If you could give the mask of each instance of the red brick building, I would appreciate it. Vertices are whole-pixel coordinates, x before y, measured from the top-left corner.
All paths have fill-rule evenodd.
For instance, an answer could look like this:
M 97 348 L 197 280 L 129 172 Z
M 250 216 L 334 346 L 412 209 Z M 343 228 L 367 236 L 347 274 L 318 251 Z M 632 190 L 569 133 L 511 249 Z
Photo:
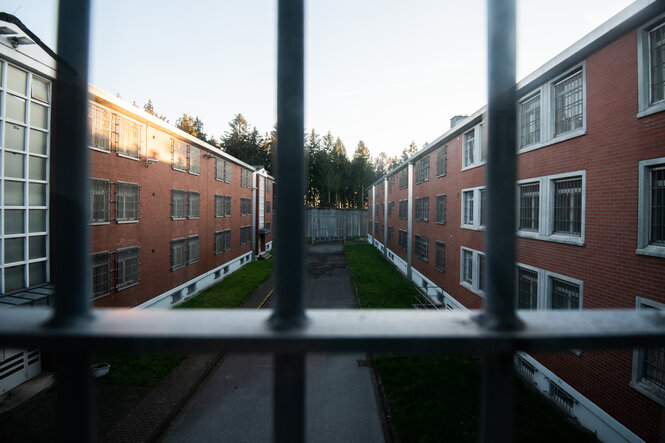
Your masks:
M 517 198 L 517 304 L 520 309 L 665 309 L 665 13 L 661 6 L 641 2 L 625 10 L 518 83 L 518 180 L 515 190 Z M 452 122 L 452 128 L 409 160 L 377 181 L 369 190 L 370 238 L 379 247 L 387 246 L 385 254 L 415 282 L 435 305 L 451 309 L 477 309 L 483 306 L 484 288 L 485 162 L 487 122 L 484 108 L 472 115 Z M 665 347 L 651 349 L 604 352 L 575 350 L 554 354 L 520 354 L 515 358 L 518 371 L 575 418 L 607 441 L 634 440 L 660 441 L 665 392 Z

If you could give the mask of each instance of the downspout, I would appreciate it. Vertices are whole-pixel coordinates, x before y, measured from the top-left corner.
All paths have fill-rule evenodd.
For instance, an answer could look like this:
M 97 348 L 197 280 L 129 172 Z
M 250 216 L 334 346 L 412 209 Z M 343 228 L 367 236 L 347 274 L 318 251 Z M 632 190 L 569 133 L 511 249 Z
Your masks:
M 256 261 L 256 251 L 257 247 L 256 243 L 257 225 L 257 174 L 255 170 L 252 174 L 252 230 L 252 261 Z
M 388 200 L 387 202 L 388 194 L 388 181 L 386 176 L 383 183 L 384 187 L 384 201 L 383 205 L 384 219 L 384 237 L 383 241 L 384 247 L 384 256 L 388 257 L 387 256 L 387 252 L 388 248 L 387 249 L 388 229 Z
M 372 222 L 372 234 L 373 240 L 376 239 L 376 235 L 375 212 L 375 205 L 376 191 L 375 186 L 372 186 L 372 201 L 371 210 L 372 218 L 371 216 Z
M 413 179 L 413 163 L 408 163 L 408 181 L 407 185 L 408 193 L 407 228 L 407 276 L 408 280 L 412 280 L 412 274 L 413 234 L 412 230 L 413 228 L 413 185 L 412 187 Z

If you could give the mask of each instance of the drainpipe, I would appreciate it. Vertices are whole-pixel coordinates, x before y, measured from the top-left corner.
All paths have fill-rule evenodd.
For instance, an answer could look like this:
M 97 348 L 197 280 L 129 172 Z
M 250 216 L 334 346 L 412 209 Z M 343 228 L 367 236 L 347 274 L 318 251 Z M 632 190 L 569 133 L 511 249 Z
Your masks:
M 388 194 L 388 181 L 386 176 L 383 183 L 384 187 L 384 201 L 383 205 L 384 211 L 384 237 L 383 241 L 384 247 L 384 256 L 388 257 L 387 256 L 387 252 L 388 248 L 387 249 L 388 224 L 387 220 L 388 220 L 387 216 L 388 212 L 388 200 L 387 202 Z
M 407 234 L 407 277 L 410 281 L 412 277 L 412 257 L 413 251 L 412 249 L 413 237 L 412 233 L 413 225 L 413 163 L 408 163 L 408 184 L 407 182 L 408 189 Z
M 372 232 L 373 242 L 375 238 L 376 240 L 376 231 L 375 226 L 376 228 L 375 219 L 375 205 L 376 191 L 375 186 L 372 186 L 372 203 L 371 207 L 372 221 Z
M 252 233 L 252 261 L 255 261 L 257 256 L 256 252 L 257 246 L 257 183 L 257 173 L 253 171 L 252 176 Z

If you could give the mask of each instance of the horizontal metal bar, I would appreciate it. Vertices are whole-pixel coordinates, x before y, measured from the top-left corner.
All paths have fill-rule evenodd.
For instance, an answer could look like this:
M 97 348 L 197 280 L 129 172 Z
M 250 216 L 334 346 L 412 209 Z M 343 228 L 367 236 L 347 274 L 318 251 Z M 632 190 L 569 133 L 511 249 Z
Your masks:
M 95 321 L 58 327 L 45 325 L 52 313 L 49 308 L 14 308 L 0 311 L 0 346 L 28 346 L 54 350 L 125 349 L 153 351 L 188 350 L 220 350 L 250 352 L 284 352 L 288 353 L 370 351 L 484 353 L 595 348 L 631 348 L 665 344 L 665 311 L 650 310 L 517 311 L 525 325 L 524 329 L 516 331 L 497 331 L 482 328 L 475 319 L 481 311 L 350 310 L 308 310 L 307 315 L 311 321 L 304 329 L 275 331 L 267 324 L 272 310 L 151 310 L 99 309 L 94 311 Z

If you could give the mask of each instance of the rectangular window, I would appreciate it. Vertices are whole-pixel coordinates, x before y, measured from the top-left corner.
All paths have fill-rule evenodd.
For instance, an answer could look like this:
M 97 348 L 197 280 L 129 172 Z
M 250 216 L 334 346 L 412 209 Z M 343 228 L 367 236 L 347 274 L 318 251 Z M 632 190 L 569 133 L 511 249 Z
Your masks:
M 175 170 L 186 171 L 187 167 L 187 145 L 179 140 L 172 140 L 172 168 Z
M 186 214 L 185 210 L 186 206 L 185 204 L 186 194 L 184 190 L 172 190 L 172 199 L 171 203 L 172 215 L 172 219 L 184 219 Z
M 574 398 L 559 387 L 550 380 L 549 383 L 549 395 L 552 400 L 562 409 L 571 415 L 575 401 Z
M 91 273 L 92 293 L 93 298 L 101 297 L 109 293 L 111 288 L 110 275 L 110 254 L 107 252 L 102 252 L 91 255 L 91 262 L 92 269 Z
M 478 253 L 478 287 L 480 291 L 485 292 L 486 290 L 486 278 L 487 274 L 486 265 L 487 261 L 485 255 Z
M 186 254 L 185 249 L 186 245 L 185 243 L 185 239 L 176 239 L 171 241 L 171 270 L 175 270 L 185 266 L 185 260 Z
M 404 189 L 408 187 L 408 170 L 409 169 L 405 168 L 400 171 L 399 182 L 399 187 L 400 189 Z
M 446 223 L 446 198 L 445 194 L 441 195 L 436 195 L 436 222 L 442 225 Z
M 189 172 L 193 174 L 200 174 L 200 149 L 193 147 L 189 147 Z
M 122 155 L 138 159 L 140 150 L 141 140 L 141 126 L 137 123 L 121 116 L 117 115 L 116 119 L 117 133 L 117 152 Z
M 190 191 L 188 193 L 188 218 L 193 219 L 199 218 L 200 214 L 200 195 L 198 192 Z
M 240 232 L 240 244 L 242 245 L 247 243 L 252 240 L 251 239 L 251 226 L 244 226 L 246 227 L 241 227 Z
M 199 261 L 199 236 L 190 236 L 187 240 L 187 250 L 188 248 L 187 260 L 188 264 L 192 264 Z
M 652 104 L 665 100 L 665 22 L 662 22 L 654 29 L 649 32 L 649 46 L 650 102 Z
M 540 94 L 536 94 L 536 95 L 520 103 L 519 108 L 520 133 L 519 137 L 520 149 L 540 142 L 541 112 L 541 105 Z
M 462 281 L 467 283 L 473 287 L 473 252 L 468 250 L 462 250 Z
M 112 129 L 111 112 L 107 109 L 101 107 L 93 103 L 90 103 L 88 116 L 89 120 L 90 139 L 89 142 L 90 147 L 108 152 L 110 152 L 111 144 L 111 133 Z
M 135 184 L 118 182 L 116 185 L 116 219 L 118 222 L 127 221 L 138 221 L 139 217 L 139 185 Z
M 529 309 L 533 310 L 537 309 L 538 291 L 538 273 L 533 271 L 522 268 L 518 268 L 518 298 L 517 309 Z
M 231 196 L 224 196 L 224 216 L 226 217 L 230 217 L 231 215 L 231 200 L 232 200 Z
M 109 222 L 110 210 L 110 184 L 107 180 L 94 179 L 90 179 L 90 223 L 105 223 Z
M 398 232 L 398 245 L 401 249 L 406 250 L 407 250 L 407 232 L 403 230 L 400 229 Z
M 475 138 L 475 130 L 473 129 L 463 134 L 463 166 L 465 167 L 470 166 L 474 164 Z
M 582 209 L 582 178 L 576 178 L 574 179 L 562 180 L 554 182 L 554 228 L 552 232 L 571 235 L 581 235 Z
M 644 349 L 635 349 L 633 353 L 633 365 L 631 386 L 662 405 L 665 405 L 665 347 L 661 346 Z M 636 309 L 641 310 L 661 310 L 665 309 L 665 305 L 642 297 L 637 297 Z
M 445 243 L 438 241 L 436 243 L 436 269 L 442 272 L 445 272 Z
M 223 251 L 227 251 L 231 249 L 231 230 L 229 229 L 224 231 L 223 232 Z
M 214 244 L 214 250 L 215 254 L 219 254 L 219 253 L 223 252 L 224 232 L 220 231 L 215 233 Z
M 474 191 L 463 191 L 463 224 L 468 225 L 473 225 L 474 221 Z
M 650 193 L 649 218 L 649 244 L 659 246 L 665 246 L 665 167 L 661 167 L 651 169 L 650 174 L 650 184 L 649 188 Z
M 139 267 L 140 263 L 139 258 L 139 247 L 132 247 L 130 248 L 121 249 L 116 251 L 116 289 L 119 290 L 133 285 L 139 283 Z
M 220 195 L 215 195 L 215 217 L 223 217 L 224 215 L 224 196 Z
M 445 176 L 447 171 L 447 145 L 445 145 L 437 150 L 437 177 Z
M 392 241 L 391 240 L 394 235 L 394 228 L 392 226 L 388 226 L 388 241 Z
M 520 185 L 519 190 L 519 230 L 539 231 L 539 207 L 540 187 L 538 183 L 529 183 L 531 184 Z
M 555 115 L 555 119 L 554 124 L 555 128 L 554 133 L 555 136 L 583 127 L 584 96 L 582 71 L 581 70 L 562 80 L 554 85 Z
M 550 309 L 580 309 L 580 287 L 577 285 L 552 277 L 550 279 Z
M 416 184 L 429 180 L 429 156 L 428 156 L 421 159 L 416 162 Z
M 428 221 L 429 219 L 429 197 L 423 197 L 422 200 L 421 214 L 421 218 L 419 218 L 423 221 Z
M 225 166 L 225 162 L 219 158 L 215 158 L 215 179 L 219 181 L 224 181 Z
M 486 226 L 487 222 L 487 210 L 488 212 L 487 203 L 487 193 L 486 189 L 480 189 L 479 192 L 480 196 L 479 201 L 480 199 L 480 226 Z
M 401 219 L 407 219 L 408 211 L 408 200 L 400 200 L 399 202 L 399 206 L 398 211 L 400 220 Z
M 414 217 L 417 222 L 421 219 L 422 211 L 422 198 L 416 198 L 415 201 L 415 208 L 414 212 L 415 212 Z
M 227 183 L 232 183 L 232 165 L 230 162 L 226 161 L 224 163 L 224 181 Z
M 271 211 L 271 203 L 270 201 L 266 201 L 266 207 L 265 211 L 268 215 Z M 249 207 L 248 214 L 251 214 L 251 199 L 249 202 Z
M 414 256 L 419 259 L 420 253 L 421 242 L 421 238 L 419 235 L 415 235 L 414 248 Z

